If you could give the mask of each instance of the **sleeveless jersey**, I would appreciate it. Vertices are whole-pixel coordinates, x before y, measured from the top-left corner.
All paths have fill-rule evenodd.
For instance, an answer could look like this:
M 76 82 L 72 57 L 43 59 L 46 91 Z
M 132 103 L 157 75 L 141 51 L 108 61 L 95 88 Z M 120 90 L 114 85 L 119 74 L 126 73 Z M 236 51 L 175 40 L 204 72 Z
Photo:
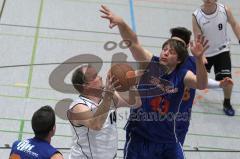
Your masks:
M 183 81 L 186 74 L 187 70 L 181 69 L 176 69 L 172 73 L 167 74 L 163 70 L 158 57 L 153 56 L 144 74 L 141 78 L 139 84 L 138 89 L 141 96 L 142 103 L 142 107 L 135 109 L 131 109 L 130 117 L 126 126 L 126 130 L 128 134 L 132 134 L 130 136 L 137 138 L 140 140 L 147 140 L 151 142 L 160 143 L 171 143 L 178 142 L 177 136 L 175 131 L 176 127 L 176 115 L 179 111 L 183 96 L 184 89 L 184 85 Z
M 185 88 L 183 97 L 182 102 L 180 106 L 179 114 L 176 119 L 176 131 L 178 138 L 179 142 L 183 144 L 185 139 L 186 134 L 187 134 L 190 122 L 191 116 L 191 112 L 193 103 L 195 96 L 196 89 L 189 88 Z M 195 59 L 193 56 L 189 56 L 185 62 L 185 63 L 182 64 L 181 68 L 184 69 L 191 70 L 195 75 L 196 73 L 196 64 Z
M 227 31 L 227 14 L 224 5 L 217 3 L 216 2 L 217 6 L 216 11 L 212 14 L 208 15 L 206 14 L 199 8 L 193 13 L 200 28 L 204 36 L 209 40 L 208 45 L 209 43 L 209 48 L 205 51 L 205 55 L 206 57 L 210 57 L 221 53 L 230 50 L 230 48 L 229 44 L 230 40 Z
M 72 136 L 73 143 L 70 154 L 69 159 L 100 159 L 104 158 L 105 159 L 113 159 L 117 152 L 118 139 L 116 121 L 116 110 L 111 108 L 111 109 L 108 114 L 108 116 L 101 130 L 99 131 L 93 130 L 82 125 L 80 126 L 76 126 L 72 125 L 72 126 L 73 138 Z M 98 104 L 94 102 L 89 99 L 82 96 L 81 96 L 70 105 L 69 109 L 71 109 L 78 104 L 83 104 L 90 108 L 92 110 L 91 111 L 95 112 L 97 108 Z
M 59 153 L 59 151 L 48 143 L 47 141 L 41 140 L 37 138 L 33 138 L 29 139 L 21 141 L 19 140 L 14 142 L 12 146 L 11 154 L 10 156 L 14 157 L 17 159 L 50 159 L 55 153 Z

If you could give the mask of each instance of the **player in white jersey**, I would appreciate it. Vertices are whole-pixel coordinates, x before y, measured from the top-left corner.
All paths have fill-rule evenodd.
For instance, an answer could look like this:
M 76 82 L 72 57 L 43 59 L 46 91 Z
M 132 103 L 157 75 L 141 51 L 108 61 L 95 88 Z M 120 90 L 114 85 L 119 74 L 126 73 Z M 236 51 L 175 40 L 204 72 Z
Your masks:
M 70 106 L 68 112 L 68 116 L 69 120 L 72 125 L 73 139 L 73 145 L 70 154 L 69 159 L 113 159 L 116 155 L 117 151 L 118 139 L 116 123 L 116 108 L 123 106 L 131 106 L 129 103 L 139 106 L 141 105 L 140 98 L 135 96 L 139 94 L 135 91 L 130 89 L 129 98 L 122 98 L 114 89 L 114 88 L 118 87 L 118 81 L 112 82 L 113 78 L 108 75 L 106 82 L 106 86 L 103 88 L 102 78 L 97 75 L 97 70 L 91 65 L 86 66 L 86 65 L 79 68 L 73 73 L 72 82 L 74 87 L 80 94 L 79 98 L 74 101 Z M 114 106 L 111 105 L 113 100 Z M 103 90 L 104 89 L 104 95 L 103 94 Z
M 205 65 L 209 73 L 213 65 L 214 67 L 215 79 L 219 81 L 227 77 L 231 77 L 231 65 L 229 39 L 227 31 L 227 23 L 230 24 L 238 40 L 240 40 L 240 25 L 238 24 L 233 16 L 230 8 L 219 3 L 215 0 L 203 0 L 203 5 L 200 6 L 200 8 L 196 9 L 193 14 L 192 21 L 194 35 L 196 38 L 199 33 L 205 36 L 209 41 L 209 48 L 205 51 L 205 55 L 207 60 Z M 224 95 L 223 110 L 226 115 L 233 116 L 235 115 L 235 111 L 232 107 L 230 100 L 232 91 L 232 85 L 230 85 L 224 88 L 223 87 Z

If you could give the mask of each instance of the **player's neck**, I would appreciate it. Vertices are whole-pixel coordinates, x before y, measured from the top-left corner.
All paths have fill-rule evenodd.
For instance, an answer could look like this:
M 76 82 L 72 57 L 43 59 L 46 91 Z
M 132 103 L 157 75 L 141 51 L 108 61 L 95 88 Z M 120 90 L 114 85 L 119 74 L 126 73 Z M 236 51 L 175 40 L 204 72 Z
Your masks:
M 48 137 L 44 140 L 47 141 L 50 145 L 51 141 L 51 137 Z
M 215 13 L 215 12 L 217 8 L 217 4 L 216 3 L 212 5 L 204 5 L 204 3 L 201 7 L 202 11 L 206 14 L 210 15 L 214 13 Z
M 167 73 L 168 75 L 172 73 L 176 68 L 177 67 L 171 68 L 169 66 L 169 69 Z
M 48 142 L 50 145 L 52 136 L 49 135 L 45 138 L 39 138 L 35 136 L 36 139 Z
M 166 73 L 169 75 L 170 74 L 176 69 L 177 69 L 177 65 L 170 65 L 172 66 L 168 65 L 167 64 L 167 68 L 168 68 Z
M 87 96 L 83 96 L 85 97 L 95 102 L 95 103 L 99 103 L 101 99 L 101 97 L 98 97 L 90 95 L 85 95 Z

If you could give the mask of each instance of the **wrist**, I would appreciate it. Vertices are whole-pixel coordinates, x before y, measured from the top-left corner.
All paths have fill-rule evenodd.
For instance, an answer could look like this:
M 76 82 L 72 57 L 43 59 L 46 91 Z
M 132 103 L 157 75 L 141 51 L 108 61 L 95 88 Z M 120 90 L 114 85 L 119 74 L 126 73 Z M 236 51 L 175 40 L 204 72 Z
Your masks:
M 205 61 L 204 60 L 204 56 L 195 56 L 196 61 L 201 62 Z
M 114 95 L 114 91 L 106 90 L 104 92 L 103 90 L 102 97 L 112 97 Z

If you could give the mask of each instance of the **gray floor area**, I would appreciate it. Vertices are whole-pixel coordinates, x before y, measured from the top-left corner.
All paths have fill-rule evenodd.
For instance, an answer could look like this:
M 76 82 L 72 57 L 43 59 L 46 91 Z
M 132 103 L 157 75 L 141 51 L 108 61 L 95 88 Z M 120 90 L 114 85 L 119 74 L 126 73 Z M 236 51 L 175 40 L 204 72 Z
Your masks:
M 5 0 L 0 0 L 0 6 L 4 5 L 0 22 L 0 48 L 1 52 L 0 65 L 0 152 L 0 158 L 8 158 L 10 149 L 5 147 L 11 146 L 12 142 L 17 139 L 24 139 L 33 136 L 30 123 L 32 113 L 42 105 L 52 105 L 54 108 L 58 101 L 67 98 L 73 98 L 77 96 L 73 91 L 66 91 L 52 88 L 49 83 L 50 74 L 63 62 L 73 57 L 86 54 L 94 55 L 105 61 L 100 73 L 104 76 L 109 68 L 114 55 L 121 53 L 127 54 L 127 61 L 134 61 L 128 50 L 120 48 L 121 39 L 116 28 L 112 30 L 109 29 L 107 21 L 100 18 L 100 14 L 99 9 L 101 4 L 107 5 L 118 14 L 122 16 L 133 29 L 135 29 L 143 46 L 158 55 L 160 51 L 161 45 L 169 35 L 169 28 L 177 26 L 184 26 L 191 29 L 191 13 L 201 4 L 202 0 L 133 0 L 133 7 L 131 7 L 129 0 Z M 222 89 L 212 90 L 198 91 L 193 109 L 193 113 L 189 132 L 184 146 L 186 158 L 191 159 L 210 159 L 214 158 L 219 159 L 240 158 L 240 153 L 235 151 L 240 151 L 240 104 L 239 96 L 240 88 L 240 71 L 239 56 L 240 48 L 238 42 L 230 28 L 229 30 L 232 40 L 232 52 L 233 78 L 235 83 L 233 93 L 232 102 L 237 112 L 235 117 L 228 117 L 223 114 L 222 109 Z M 71 144 L 71 132 L 68 122 L 58 117 L 57 120 L 57 129 L 56 136 L 52 139 L 52 144 L 60 149 L 63 153 L 65 158 L 67 158 Z M 128 116 L 128 109 L 120 108 L 118 112 L 119 144 L 118 159 L 123 156 L 121 150 L 124 144 L 125 134 L 123 127 Z M 220 2 L 227 3 L 232 7 L 234 16 L 240 22 L 239 14 L 240 4 L 239 0 L 221 0 Z M 117 44 L 115 49 L 111 50 L 105 50 L 104 45 L 109 41 L 113 41 Z M 64 81 L 68 84 L 70 75 L 68 75 Z M 61 89 L 62 82 L 57 87 Z M 213 77 L 213 73 L 209 76 Z

